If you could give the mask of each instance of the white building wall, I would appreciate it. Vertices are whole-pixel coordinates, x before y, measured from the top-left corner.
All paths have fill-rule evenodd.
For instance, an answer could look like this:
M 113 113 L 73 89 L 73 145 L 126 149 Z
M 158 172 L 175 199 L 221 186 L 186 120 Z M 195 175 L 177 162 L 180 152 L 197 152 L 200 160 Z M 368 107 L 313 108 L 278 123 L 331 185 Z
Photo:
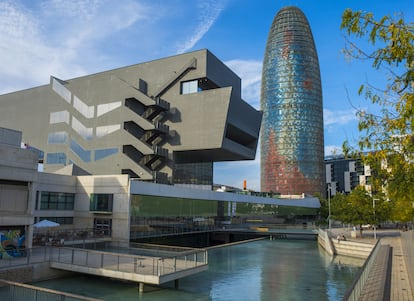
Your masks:
M 130 233 L 129 229 L 130 223 L 130 204 L 129 183 L 129 179 L 128 175 L 106 175 L 102 176 L 78 176 L 77 179 L 75 209 L 75 219 L 76 227 L 93 228 L 95 218 L 108 218 L 112 219 L 112 239 L 116 241 L 129 241 Z M 90 211 L 90 195 L 93 193 L 98 193 L 113 194 L 113 209 L 112 213 L 99 213 Z

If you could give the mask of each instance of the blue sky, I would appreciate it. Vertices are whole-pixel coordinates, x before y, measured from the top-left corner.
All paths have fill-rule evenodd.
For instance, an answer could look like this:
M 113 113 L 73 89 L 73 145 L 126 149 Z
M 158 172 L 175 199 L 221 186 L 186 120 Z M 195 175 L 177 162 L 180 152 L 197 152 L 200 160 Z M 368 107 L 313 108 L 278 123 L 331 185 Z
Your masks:
M 339 30 L 342 12 L 346 8 L 369 11 L 379 18 L 387 14 L 403 13 L 405 21 L 414 22 L 414 2 L 410 0 L 385 1 L 371 0 L 314 0 L 280 1 L 258 0 L 71 0 L 0 0 L 0 94 L 48 83 L 50 75 L 66 79 L 199 49 L 208 48 L 242 78 L 243 98 L 258 110 L 260 106 L 260 86 L 263 55 L 269 29 L 275 15 L 283 6 L 297 5 L 305 14 L 311 26 L 320 62 L 324 105 L 325 153 L 330 154 L 334 148 L 340 150 L 343 140 L 348 139 L 352 144 L 358 136 L 355 108 L 370 109 L 370 103 L 357 96 L 359 85 L 366 82 L 379 85 L 384 84 L 385 72 L 372 70 L 368 63 L 347 60 L 341 52 L 345 44 L 344 33 Z M 252 161 L 221 163 L 215 163 L 214 182 L 241 187 L 245 178 L 249 189 L 260 190 L 260 152 L 258 148 L 256 160 Z

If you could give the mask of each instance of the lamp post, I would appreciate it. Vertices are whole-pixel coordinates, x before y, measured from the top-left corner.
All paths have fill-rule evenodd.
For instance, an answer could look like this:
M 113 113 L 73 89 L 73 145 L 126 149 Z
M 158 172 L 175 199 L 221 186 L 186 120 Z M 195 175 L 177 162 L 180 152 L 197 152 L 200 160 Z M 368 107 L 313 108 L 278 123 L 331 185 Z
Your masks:
M 328 201 L 328 227 L 330 231 L 331 228 L 331 206 L 330 199 L 331 189 L 331 185 L 329 182 L 327 185 Z
M 375 201 L 380 199 L 377 199 L 373 198 L 373 205 L 374 221 L 374 237 L 375 241 L 377 237 L 376 234 L 376 218 L 375 205 Z

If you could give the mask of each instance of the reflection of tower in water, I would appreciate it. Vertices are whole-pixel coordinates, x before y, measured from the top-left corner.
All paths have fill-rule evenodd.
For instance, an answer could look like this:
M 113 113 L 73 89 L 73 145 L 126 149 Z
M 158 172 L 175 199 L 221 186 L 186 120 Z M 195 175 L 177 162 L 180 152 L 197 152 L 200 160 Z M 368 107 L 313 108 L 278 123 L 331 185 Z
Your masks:
M 322 194 L 324 190 L 324 164 L 322 92 L 318 59 L 310 27 L 302 11 L 295 7 L 286 7 L 279 11 L 275 17 L 271 26 L 266 47 L 263 65 L 261 99 L 261 108 L 263 112 L 263 117 L 261 133 L 261 190 L 279 192 L 283 194 Z

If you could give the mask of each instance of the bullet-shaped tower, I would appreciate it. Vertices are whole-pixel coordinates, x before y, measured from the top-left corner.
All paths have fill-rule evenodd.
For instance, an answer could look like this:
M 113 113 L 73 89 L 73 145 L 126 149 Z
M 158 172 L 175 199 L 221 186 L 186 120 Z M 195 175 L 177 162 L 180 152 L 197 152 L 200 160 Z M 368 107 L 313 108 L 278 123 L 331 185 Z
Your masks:
M 307 194 L 316 195 L 324 193 L 324 149 L 322 93 L 318 58 L 311 30 L 308 22 L 302 11 L 296 7 L 285 7 L 276 14 L 270 29 L 263 62 L 261 97 L 261 107 L 263 114 L 261 133 L 261 190 L 277 192 L 284 194 Z

